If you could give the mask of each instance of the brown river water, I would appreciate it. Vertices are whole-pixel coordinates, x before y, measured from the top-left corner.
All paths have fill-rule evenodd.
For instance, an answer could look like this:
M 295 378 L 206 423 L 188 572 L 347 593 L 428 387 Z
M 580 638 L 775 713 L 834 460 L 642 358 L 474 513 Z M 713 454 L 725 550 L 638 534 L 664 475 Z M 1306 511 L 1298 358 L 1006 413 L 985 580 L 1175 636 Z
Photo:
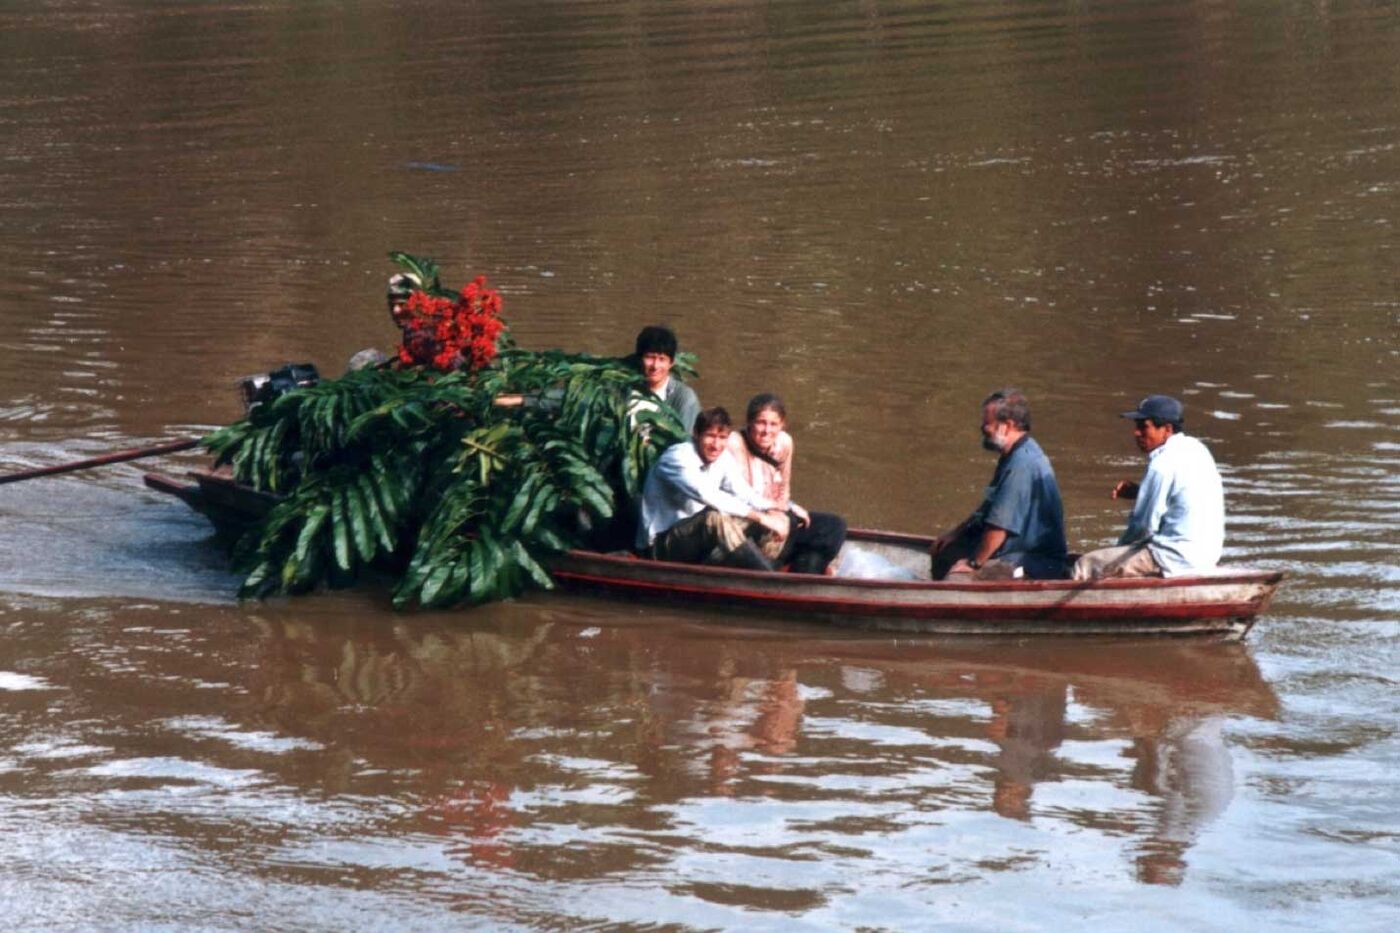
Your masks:
M 488 274 L 521 345 L 622 353 L 640 325 L 669 321 L 699 358 L 701 400 L 738 409 L 758 390 L 783 393 L 799 449 L 796 497 L 864 526 L 933 533 L 967 514 L 993 467 L 978 445 L 978 401 L 992 387 L 1023 386 L 1064 491 L 1072 547 L 1109 543 L 1125 517 L 1107 490 L 1143 467 L 1119 413 L 1149 391 L 1175 394 L 1223 467 L 1229 511 L 1227 562 L 1287 571 L 1286 586 L 1244 643 L 900 639 L 684 607 L 659 608 L 543 593 L 469 612 L 397 614 L 377 587 L 246 604 L 204 520 L 141 485 L 142 470 L 196 464 L 191 454 L 0 487 L 0 913 L 14 929 L 509 929 L 1388 930 L 1400 927 L 1400 235 L 1400 4 L 1378 0 L 1010 2 L 574 2 L 60 0 L 0 3 L 0 472 L 207 432 L 239 415 L 234 380 L 300 359 L 335 375 L 355 350 L 394 343 L 382 296 L 391 248 L 437 257 L 450 280 Z

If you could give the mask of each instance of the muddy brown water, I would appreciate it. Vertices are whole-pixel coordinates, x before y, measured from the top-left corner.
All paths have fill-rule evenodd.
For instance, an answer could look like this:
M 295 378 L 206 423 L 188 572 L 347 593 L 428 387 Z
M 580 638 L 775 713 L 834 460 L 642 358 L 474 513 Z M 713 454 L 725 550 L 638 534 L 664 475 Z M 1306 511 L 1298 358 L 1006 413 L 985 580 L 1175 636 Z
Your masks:
M 1108 543 L 1124 519 L 1107 490 L 1142 467 L 1119 412 L 1150 391 L 1178 394 L 1223 467 L 1229 504 L 1228 562 L 1287 570 L 1288 584 L 1245 643 L 897 639 L 721 613 L 541 594 L 465 613 L 395 614 L 378 588 L 245 605 L 203 521 L 140 486 L 140 463 L 0 488 L 0 912 L 21 928 L 184 929 L 508 928 L 825 929 L 1388 929 L 1400 924 L 1396 643 L 1400 613 L 1400 340 L 1400 8 L 1389 2 L 586 3 L 75 3 L 0 5 L 0 469 L 22 469 L 206 431 L 238 415 L 234 379 L 299 359 L 336 374 L 355 350 L 392 343 L 381 299 L 390 248 L 436 256 L 451 279 L 488 274 L 522 345 L 620 352 L 643 323 L 670 322 L 700 359 L 700 397 L 738 410 L 758 390 L 784 394 L 799 449 L 796 497 L 870 527 L 934 532 L 967 513 L 993 466 L 978 446 L 977 401 L 1001 383 L 1023 386 L 1062 484 L 1074 547 Z

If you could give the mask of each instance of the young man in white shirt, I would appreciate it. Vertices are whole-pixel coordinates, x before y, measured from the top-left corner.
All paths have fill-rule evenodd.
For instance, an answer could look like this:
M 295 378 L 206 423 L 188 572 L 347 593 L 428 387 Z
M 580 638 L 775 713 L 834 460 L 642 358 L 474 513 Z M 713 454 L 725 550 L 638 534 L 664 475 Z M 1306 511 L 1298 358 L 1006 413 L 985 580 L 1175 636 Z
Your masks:
M 690 442 L 676 444 L 666 450 L 649 471 L 643 490 L 636 544 L 637 551 L 660 560 L 709 563 L 759 570 L 774 569 L 756 545 L 754 538 L 769 535 L 783 536 L 787 531 L 780 508 L 761 496 L 746 482 L 727 448 L 732 426 L 727 410 L 717 407 L 698 412 Z
M 1141 482 L 1121 481 L 1113 488 L 1112 497 L 1134 501 L 1134 508 L 1117 546 L 1087 552 L 1077 561 L 1073 571 L 1074 580 L 1089 580 L 1103 577 L 1178 576 L 1211 570 L 1218 563 L 1223 549 L 1224 529 L 1223 485 L 1212 454 L 1199 440 L 1183 433 L 1184 408 L 1179 401 L 1166 395 L 1144 397 L 1135 410 L 1121 415 L 1134 421 L 1134 441 L 1148 457 L 1148 468 Z

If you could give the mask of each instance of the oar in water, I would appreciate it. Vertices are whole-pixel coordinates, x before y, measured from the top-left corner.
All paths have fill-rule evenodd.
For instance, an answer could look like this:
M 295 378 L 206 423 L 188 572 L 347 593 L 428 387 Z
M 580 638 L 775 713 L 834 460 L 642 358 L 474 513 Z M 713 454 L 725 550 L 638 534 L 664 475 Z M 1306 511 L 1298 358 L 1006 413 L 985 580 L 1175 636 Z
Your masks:
M 200 444 L 200 439 L 188 439 L 139 448 L 120 451 L 93 458 L 45 467 L 36 468 L 0 476 L 0 485 L 46 476 L 67 473 L 99 466 L 133 460 L 190 449 Z

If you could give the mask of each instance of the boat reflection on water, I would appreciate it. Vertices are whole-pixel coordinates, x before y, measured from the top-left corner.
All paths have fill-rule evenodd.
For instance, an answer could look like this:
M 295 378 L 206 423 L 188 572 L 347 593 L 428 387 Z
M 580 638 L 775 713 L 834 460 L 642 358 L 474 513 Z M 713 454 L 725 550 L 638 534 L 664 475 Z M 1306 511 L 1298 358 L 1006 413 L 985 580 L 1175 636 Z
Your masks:
M 1035 816 L 1034 791 L 1039 784 L 1085 775 L 1058 754 L 1065 741 L 1127 741 L 1121 753 L 1132 762 L 1127 784 L 1150 801 L 1130 817 L 1119 816 L 1138 841 L 1137 878 L 1146 883 L 1175 885 L 1183 880 L 1186 853 L 1200 832 L 1227 808 L 1234 794 L 1234 770 L 1223 728 L 1228 717 L 1243 715 L 1273 720 L 1279 712 L 1279 702 L 1242 645 L 1168 645 L 1146 642 L 1134 645 L 1020 645 L 989 663 L 965 654 L 932 662 L 938 674 L 912 670 L 905 661 L 898 666 L 907 681 L 932 685 L 935 690 L 985 701 L 990 712 L 985 734 L 999 749 L 993 760 L 990 808 L 1004 818 L 1026 821 Z M 1071 703 L 1088 711 L 1088 722 L 1070 720 Z
M 1156 825 L 1136 861 L 1139 879 L 1147 883 L 1176 885 L 1183 881 L 1186 865 L 1186 853 L 1202 829 L 1227 809 L 1234 793 L 1234 775 L 1230 753 L 1223 735 L 1223 717 L 1172 720 L 1157 738 L 1134 738 L 1137 761 L 1133 774 L 1133 786 L 1161 798 Z
M 719 826 L 753 817 L 755 801 L 788 805 L 754 844 L 849 848 L 853 835 L 935 825 L 955 814 L 981 814 L 1031 828 L 1061 820 L 1116 840 L 1142 883 L 1179 884 L 1194 840 L 1230 803 L 1236 783 L 1224 726 L 1231 717 L 1275 718 L 1279 702 L 1243 645 L 1163 642 L 911 642 L 787 629 L 696 625 L 673 616 L 637 623 L 534 606 L 502 605 L 463 617 L 403 618 L 392 625 L 261 620 L 260 661 L 249 674 L 254 716 L 319 743 L 326 751 L 319 780 L 327 791 L 413 799 L 416 817 L 401 829 L 444 837 L 445 851 L 480 868 L 505 868 L 557 879 L 667 864 L 673 848 L 702 847 Z M 1054 786 L 1076 787 L 1073 802 L 1057 801 Z

